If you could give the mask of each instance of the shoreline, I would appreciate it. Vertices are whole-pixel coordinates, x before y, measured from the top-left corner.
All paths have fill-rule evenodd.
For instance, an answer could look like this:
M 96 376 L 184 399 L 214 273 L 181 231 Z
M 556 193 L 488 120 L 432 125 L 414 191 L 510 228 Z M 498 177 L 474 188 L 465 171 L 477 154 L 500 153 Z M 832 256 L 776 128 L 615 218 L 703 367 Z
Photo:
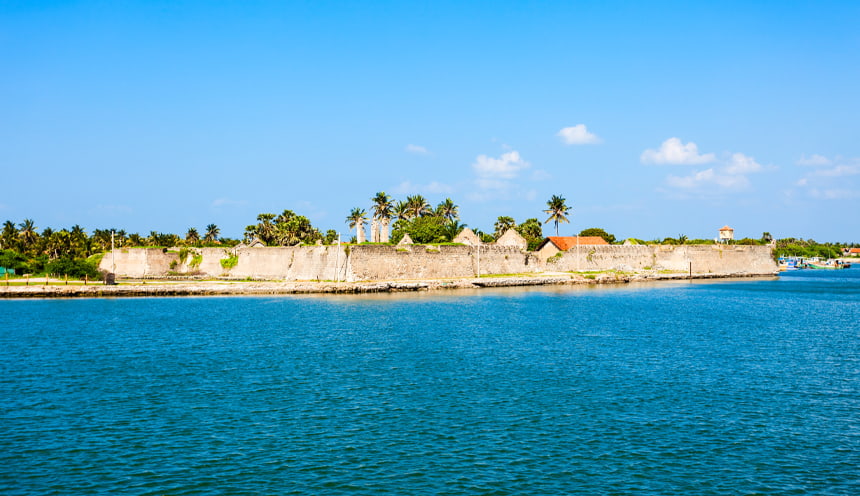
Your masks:
M 526 286 L 555 286 L 620 285 L 645 282 L 720 279 L 768 279 L 778 277 L 778 272 L 760 274 L 738 273 L 714 274 L 622 274 L 614 273 L 487 277 L 454 279 L 342 282 L 289 281 L 182 281 L 155 279 L 120 283 L 116 285 L 95 284 L 91 285 L 46 285 L 34 282 L 31 286 L 9 285 L 0 285 L 0 299 L 55 298 L 146 297 L 281 295 L 316 294 L 356 294 L 496 288 Z

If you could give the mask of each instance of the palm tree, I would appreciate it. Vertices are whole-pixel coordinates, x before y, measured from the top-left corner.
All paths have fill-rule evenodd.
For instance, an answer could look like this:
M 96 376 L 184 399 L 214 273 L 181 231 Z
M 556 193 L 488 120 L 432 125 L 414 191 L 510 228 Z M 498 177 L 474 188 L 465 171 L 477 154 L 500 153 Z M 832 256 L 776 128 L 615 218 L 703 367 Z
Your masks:
M 33 247 L 38 239 L 37 229 L 32 219 L 26 219 L 19 225 L 20 229 L 18 233 L 18 236 L 21 243 L 22 251 L 26 252 Z
M 392 217 L 397 219 L 406 221 L 410 220 L 411 216 L 408 208 L 408 204 L 404 201 L 398 201 L 392 208 Z
M 3 225 L 2 235 L 0 233 L 0 249 L 13 249 L 18 238 L 19 232 L 15 224 L 12 221 L 8 220 Z
M 443 229 L 448 242 L 453 242 L 454 238 L 459 235 L 461 231 L 467 227 L 467 225 L 460 223 L 456 220 L 451 220 L 445 224 Z
M 346 220 L 350 229 L 356 228 L 356 235 L 357 243 L 361 243 L 365 241 L 364 236 L 364 224 L 367 219 L 365 209 L 353 208 Z
M 511 229 L 516 227 L 516 222 L 514 218 L 507 216 L 499 216 L 494 226 L 494 238 L 497 240 L 506 232 Z
M 275 225 L 272 223 L 276 216 L 271 213 L 262 213 L 257 216 L 258 224 L 257 233 L 263 243 L 267 245 L 271 244 L 274 239 Z
M 384 192 L 379 192 L 371 199 L 374 203 L 373 210 L 373 219 L 380 222 L 376 233 L 372 231 L 371 236 L 373 241 L 385 243 L 389 242 L 389 225 L 393 212 L 393 201 L 391 197 Z
M 112 229 L 115 233 L 115 245 L 120 247 L 124 246 L 127 238 L 127 234 L 123 229 L 118 230 Z
M 416 195 L 412 196 L 407 196 L 406 203 L 411 218 L 423 217 L 433 212 L 429 203 L 422 195 Z
M 459 208 L 450 198 L 446 198 L 443 202 L 439 203 L 436 209 L 436 215 L 446 218 L 449 222 L 453 222 L 459 219 L 459 214 L 458 210 Z
M 142 238 L 139 233 L 133 233 L 128 236 L 128 241 L 130 246 L 141 246 L 144 244 L 144 240 Z
M 196 228 L 192 227 L 187 230 L 185 238 L 186 242 L 191 245 L 194 245 L 200 242 L 200 237 L 198 232 Z
M 206 233 L 204 239 L 205 242 L 216 243 L 218 242 L 218 238 L 220 234 L 220 230 L 217 225 L 213 224 L 206 225 Z
M 258 226 L 255 224 L 246 226 L 244 233 L 244 242 L 250 244 L 257 236 L 258 238 L 257 231 Z
M 86 233 L 82 227 L 78 225 L 74 225 L 68 232 L 70 242 L 69 246 L 72 253 L 73 257 L 86 256 L 89 247 L 88 242 L 89 239 Z
M 55 259 L 70 255 L 72 251 L 72 240 L 70 232 L 64 229 L 63 230 L 52 232 L 50 236 L 46 237 L 46 250 L 49 254 L 50 258 Z
M 275 224 L 282 224 L 288 222 L 296 216 L 294 212 L 286 208 L 283 212 L 274 219 Z
M 565 198 L 559 195 L 553 195 L 549 201 L 547 201 L 548 209 L 543 211 L 551 215 L 548 218 L 544 223 L 554 222 L 557 236 L 558 236 L 558 226 L 559 222 L 564 222 L 569 223 L 567 216 L 572 208 L 565 205 Z

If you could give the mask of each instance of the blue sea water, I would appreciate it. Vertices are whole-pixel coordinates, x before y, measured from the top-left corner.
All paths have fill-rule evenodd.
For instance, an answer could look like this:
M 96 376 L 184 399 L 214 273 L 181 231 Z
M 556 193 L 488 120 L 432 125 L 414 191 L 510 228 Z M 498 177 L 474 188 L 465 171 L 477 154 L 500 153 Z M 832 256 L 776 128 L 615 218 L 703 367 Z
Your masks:
M 860 494 L 860 269 L 838 271 L 798 271 L 774 280 L 669 283 L 593 288 L 544 288 L 363 296 L 28 300 L 0 301 L 0 494 L 496 494 Z

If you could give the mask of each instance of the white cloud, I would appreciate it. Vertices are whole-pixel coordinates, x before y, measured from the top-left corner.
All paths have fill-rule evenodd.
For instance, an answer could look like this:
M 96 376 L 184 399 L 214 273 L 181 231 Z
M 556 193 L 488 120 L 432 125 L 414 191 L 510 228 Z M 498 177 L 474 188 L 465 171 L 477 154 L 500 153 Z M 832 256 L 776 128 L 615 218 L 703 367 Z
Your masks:
M 479 155 L 476 160 L 472 165 L 473 170 L 477 176 L 477 182 L 478 186 L 484 189 L 504 189 L 509 186 L 509 181 L 515 178 L 521 170 L 528 168 L 531 165 L 523 159 L 516 150 L 504 153 L 498 158 L 491 157 L 484 155 Z
M 816 170 L 810 174 L 811 176 L 832 177 L 840 177 L 860 174 L 860 165 L 838 165 L 831 168 Z
M 640 159 L 643 164 L 662 164 L 685 165 L 695 165 L 713 162 L 717 159 L 713 153 L 705 154 L 699 154 L 697 144 L 690 142 L 684 145 L 678 137 L 672 137 L 663 142 L 659 150 L 647 149 L 641 154 Z
M 746 156 L 742 153 L 734 153 L 729 160 L 725 169 L 725 173 L 737 175 L 758 172 L 763 170 L 763 166 L 755 161 L 753 157 Z
M 831 160 L 821 155 L 815 154 L 808 157 L 804 154 L 796 163 L 803 166 L 824 166 L 832 164 Z
M 425 194 L 448 194 L 453 192 L 454 188 L 449 185 L 435 181 L 425 184 L 417 184 L 410 181 L 404 181 L 391 190 L 396 194 L 405 194 L 409 195 L 418 193 Z
M 574 126 L 561 129 L 557 134 L 565 144 L 572 145 L 599 144 L 602 140 L 597 135 L 589 132 L 584 124 L 578 124 Z
M 659 163 L 692 164 L 704 162 L 715 162 L 715 165 L 703 170 L 697 170 L 687 175 L 668 175 L 664 180 L 669 187 L 703 195 L 715 195 L 746 190 L 750 188 L 751 182 L 748 175 L 776 168 L 771 166 L 767 167 L 757 162 L 753 157 L 740 153 L 725 154 L 726 158 L 718 160 L 714 154 L 699 154 L 695 143 L 682 144 L 678 138 L 672 138 L 663 143 L 659 151 L 651 150 L 646 150 L 642 157 L 642 161 L 646 163 Z
M 713 168 L 709 168 L 692 174 L 687 176 L 676 176 L 670 175 L 666 177 L 666 182 L 669 186 L 680 189 L 705 191 L 710 188 L 715 189 L 715 191 L 724 190 L 742 190 L 749 187 L 749 181 L 747 177 L 743 175 L 736 175 L 728 173 L 719 173 Z
M 804 162 L 798 161 L 798 165 L 816 165 L 815 169 L 807 173 L 794 184 L 799 188 L 805 188 L 805 195 L 818 200 L 839 200 L 860 198 L 860 183 L 857 178 L 860 174 L 860 159 L 837 156 L 833 161 L 820 156 L 813 155 L 809 158 L 804 157 Z
M 219 198 L 214 200 L 213 200 L 210 206 L 214 208 L 224 207 L 241 206 L 245 205 L 247 202 L 243 200 L 234 200 L 227 198 Z
M 836 200 L 860 198 L 860 191 L 854 190 L 833 188 L 835 189 L 824 189 L 822 190 L 815 188 L 809 190 L 809 196 L 813 198 L 827 200 Z
M 426 155 L 431 153 L 424 147 L 419 145 L 407 144 L 404 150 L 410 153 L 421 155 Z

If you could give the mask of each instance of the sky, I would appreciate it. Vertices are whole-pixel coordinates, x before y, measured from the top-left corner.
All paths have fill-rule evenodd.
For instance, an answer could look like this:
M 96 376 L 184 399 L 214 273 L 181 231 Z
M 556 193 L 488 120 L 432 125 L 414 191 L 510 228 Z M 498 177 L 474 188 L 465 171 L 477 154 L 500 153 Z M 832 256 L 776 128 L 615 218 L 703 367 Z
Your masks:
M 422 193 L 434 206 L 449 196 L 459 205 L 462 223 L 491 232 L 497 216 L 546 219 L 547 199 L 560 194 L 571 208 L 570 223 L 560 225 L 561 236 L 598 226 L 621 238 L 714 238 L 724 224 L 735 229 L 735 237 L 795 237 L 836 242 L 860 241 L 860 1 L 590 2 L 562 1 L 411 2 L 253 1 L 8 1 L 0 2 L 0 221 L 33 219 L 39 229 L 82 225 L 86 230 L 114 228 L 146 234 L 152 231 L 180 234 L 215 223 L 223 236 L 239 238 L 259 213 L 294 210 L 322 229 L 350 233 L 345 219 L 354 206 L 371 210 L 371 198 L 381 190 L 400 200 Z

